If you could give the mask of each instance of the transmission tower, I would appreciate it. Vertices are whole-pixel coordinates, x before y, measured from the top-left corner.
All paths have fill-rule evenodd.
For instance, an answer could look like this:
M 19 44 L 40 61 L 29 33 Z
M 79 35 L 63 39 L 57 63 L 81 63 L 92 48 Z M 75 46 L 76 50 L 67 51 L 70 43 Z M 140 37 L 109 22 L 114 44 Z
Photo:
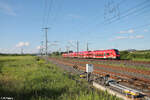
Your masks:
M 77 41 L 77 52 L 79 52 L 79 41 Z
M 87 51 L 89 51 L 89 43 L 87 41 Z
M 48 30 L 50 28 L 46 27 L 42 29 L 46 30 L 45 31 L 45 55 L 49 54 L 48 53 L 48 37 L 47 39 L 48 34 L 47 36 Z
M 41 41 L 41 48 L 40 46 L 41 53 L 41 57 L 43 54 L 43 48 L 44 46 L 43 45 L 44 41 Z

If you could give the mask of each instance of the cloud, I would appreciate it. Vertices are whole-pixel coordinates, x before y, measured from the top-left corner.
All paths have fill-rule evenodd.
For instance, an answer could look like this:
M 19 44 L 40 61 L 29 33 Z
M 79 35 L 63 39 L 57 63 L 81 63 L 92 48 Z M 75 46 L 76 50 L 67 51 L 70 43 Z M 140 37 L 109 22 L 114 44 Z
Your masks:
M 148 29 L 144 29 L 144 32 L 148 32 L 149 30 Z
M 134 33 L 134 31 L 135 30 L 132 29 L 128 30 L 128 33 Z
M 126 33 L 126 31 L 121 31 L 118 33 Z
M 77 18 L 81 18 L 81 16 L 79 15 L 71 14 L 67 15 L 72 18 L 79 19 Z
M 0 53 L 5 53 L 14 54 L 18 53 L 16 54 L 20 54 L 22 50 L 20 49 L 22 48 L 18 48 L 14 47 L 15 48 L 0 48 Z M 24 55 L 26 53 L 39 53 L 39 50 L 34 48 L 27 48 L 25 49 L 24 47 L 23 51 Z
M 52 43 L 48 45 L 54 46 L 58 46 L 58 43 Z
M 134 37 L 137 39 L 143 39 L 145 37 L 141 35 L 138 35 Z
M 127 39 L 127 37 L 123 36 L 117 36 L 116 39 Z
M 16 16 L 16 14 L 10 5 L 9 5 L 5 3 L 0 2 L 0 12 L 7 14 L 7 15 Z
M 111 40 L 116 40 L 129 39 L 143 39 L 145 37 L 142 35 L 137 35 L 135 36 L 119 36 L 115 37 L 116 38 Z
M 15 46 L 18 47 L 26 47 L 30 45 L 29 42 L 20 42 Z
M 76 45 L 77 41 L 71 40 L 68 41 L 69 46 L 74 47 L 72 48 L 76 48 Z
M 59 45 L 59 41 L 54 41 L 52 42 L 51 42 L 47 45 L 52 46 L 58 46 Z
M 125 31 L 120 31 L 119 33 L 123 34 L 126 33 L 134 33 L 134 30 L 132 29 Z
M 41 46 L 37 46 L 36 50 L 37 48 L 38 50 L 41 49 Z

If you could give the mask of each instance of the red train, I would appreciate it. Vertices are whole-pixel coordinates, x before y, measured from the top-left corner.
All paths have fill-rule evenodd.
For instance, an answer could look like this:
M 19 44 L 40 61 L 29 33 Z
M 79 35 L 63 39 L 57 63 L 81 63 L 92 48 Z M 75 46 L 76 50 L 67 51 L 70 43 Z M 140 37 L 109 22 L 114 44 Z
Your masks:
M 119 59 L 120 57 L 119 51 L 116 49 L 111 49 L 109 50 L 102 50 L 88 51 L 75 52 L 69 53 L 63 53 L 62 55 L 63 57 L 78 58 L 96 58 L 111 59 Z

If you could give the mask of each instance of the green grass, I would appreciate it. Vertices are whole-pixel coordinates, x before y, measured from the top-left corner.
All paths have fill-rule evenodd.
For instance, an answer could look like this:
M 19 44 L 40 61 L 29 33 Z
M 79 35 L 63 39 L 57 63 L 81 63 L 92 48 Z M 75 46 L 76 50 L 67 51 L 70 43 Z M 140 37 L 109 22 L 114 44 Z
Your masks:
M 120 58 L 122 59 L 126 59 L 136 61 L 148 61 L 149 63 L 150 59 L 150 51 L 148 50 L 144 50 L 140 51 L 136 51 L 132 52 L 124 51 L 120 51 Z
M 80 80 L 80 82 L 78 82 L 72 79 L 78 79 L 79 81 L 78 77 L 74 75 L 70 75 L 69 73 L 65 73 L 61 70 L 56 67 L 55 65 L 48 63 L 41 59 L 37 59 L 37 57 L 27 56 L 1 56 L 0 59 L 0 97 L 13 97 L 14 100 L 121 100 L 116 97 L 109 94 L 105 91 L 106 92 L 96 90 L 96 88 L 93 92 L 92 90 L 89 86 L 84 80 Z
M 148 67 L 143 66 L 139 66 L 129 65 L 121 63 L 119 64 L 111 63 L 111 59 L 110 62 L 108 59 L 108 62 L 103 62 L 93 61 L 89 61 L 89 63 L 94 64 L 98 64 L 107 65 L 121 67 L 134 68 L 136 68 L 134 69 L 141 70 L 150 71 L 150 68 Z M 77 59 L 71 59 L 71 61 L 75 61 L 76 63 Z M 81 62 L 87 62 L 89 60 L 87 59 L 88 60 L 84 60 Z M 56 57 L 59 59 L 63 59 L 64 58 L 60 58 Z
M 133 68 L 138 69 L 136 70 L 141 70 L 150 71 L 150 68 L 142 66 L 132 66 L 134 65 L 131 66 L 123 64 L 108 64 L 110 63 L 106 64 L 103 63 L 104 64 L 102 65 L 107 65 L 120 67 Z M 102 63 L 98 63 L 98 64 L 102 64 Z
M 139 61 L 150 62 L 150 59 L 139 58 L 135 58 L 131 60 L 135 61 Z

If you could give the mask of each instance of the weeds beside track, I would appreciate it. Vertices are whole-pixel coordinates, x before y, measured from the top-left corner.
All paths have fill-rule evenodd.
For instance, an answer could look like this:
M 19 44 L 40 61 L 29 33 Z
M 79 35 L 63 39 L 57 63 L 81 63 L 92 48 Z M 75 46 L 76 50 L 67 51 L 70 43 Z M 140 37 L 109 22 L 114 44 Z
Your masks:
M 106 92 L 98 91 L 96 90 L 92 91 L 92 90 L 86 82 L 82 81 L 79 83 L 72 79 L 79 79 L 74 75 L 69 76 L 71 75 L 69 73 L 65 73 L 54 65 L 50 63 L 46 63 L 45 61 L 40 59 L 36 57 L 28 56 L 13 56 L 5 57 L 1 56 L 0 59 L 0 98 L 5 97 L 11 97 L 15 100 L 121 100 L 116 97 L 111 95 L 110 95 Z

